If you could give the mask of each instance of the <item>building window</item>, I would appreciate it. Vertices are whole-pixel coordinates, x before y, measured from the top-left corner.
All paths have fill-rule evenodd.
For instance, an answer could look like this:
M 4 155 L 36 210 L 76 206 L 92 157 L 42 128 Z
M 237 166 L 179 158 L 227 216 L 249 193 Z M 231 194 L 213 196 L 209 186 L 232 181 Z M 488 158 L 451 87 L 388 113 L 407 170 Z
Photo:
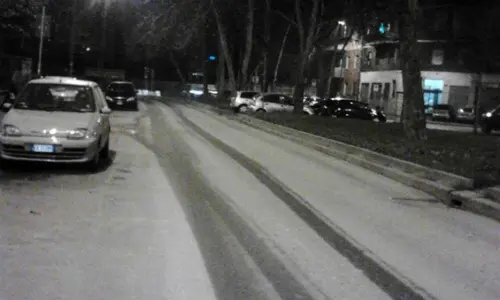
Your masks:
M 434 49 L 432 52 L 432 62 L 431 60 L 432 65 L 442 65 L 444 61 L 444 50 L 440 49 Z
M 349 69 L 349 62 L 350 60 L 348 55 L 346 54 L 343 59 L 343 68 L 348 69 Z
M 392 87 L 393 85 L 392 95 L 393 99 L 396 95 L 397 86 L 396 83 L 397 83 L 396 80 L 392 80 Z
M 360 67 L 360 60 L 359 53 L 358 55 L 354 55 L 354 64 L 353 68 L 355 69 L 359 69 Z

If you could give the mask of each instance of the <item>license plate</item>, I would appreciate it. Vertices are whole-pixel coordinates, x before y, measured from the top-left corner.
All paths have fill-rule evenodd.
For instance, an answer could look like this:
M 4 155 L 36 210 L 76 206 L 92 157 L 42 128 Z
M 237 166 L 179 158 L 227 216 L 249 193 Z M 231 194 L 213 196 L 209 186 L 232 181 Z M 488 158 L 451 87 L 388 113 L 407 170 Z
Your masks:
M 117 105 L 123 105 L 123 101 L 119 100 L 118 102 L 117 100 Z
M 50 153 L 55 152 L 55 147 L 52 145 L 48 145 L 34 144 L 31 149 L 32 149 L 33 152 Z

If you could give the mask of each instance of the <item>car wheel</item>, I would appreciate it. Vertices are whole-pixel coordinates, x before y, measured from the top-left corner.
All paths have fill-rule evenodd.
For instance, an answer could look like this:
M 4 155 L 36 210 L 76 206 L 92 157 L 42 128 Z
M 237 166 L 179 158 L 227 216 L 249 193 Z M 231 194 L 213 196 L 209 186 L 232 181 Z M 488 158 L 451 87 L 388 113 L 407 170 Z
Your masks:
M 487 126 L 488 125 L 485 125 L 481 126 L 481 128 L 482 132 L 486 134 L 490 134 L 492 130 L 491 127 Z
M 97 152 L 93 158 L 85 164 L 85 168 L 90 172 L 92 173 L 96 172 L 99 168 L 101 160 L 102 155 L 101 157 L 102 150 L 98 152 Z M 100 144 L 100 141 L 99 142 Z
M 101 150 L 99 154 L 100 154 L 100 158 L 104 160 L 108 160 L 110 157 L 110 152 L 109 141 L 109 137 L 105 145 L 102 150 Z
M 0 170 L 2 170 L 7 171 L 11 169 L 12 165 L 12 161 L 6 159 L 0 158 Z
M 248 111 L 248 106 L 246 105 L 240 105 L 238 108 L 238 112 L 243 113 L 247 113 Z

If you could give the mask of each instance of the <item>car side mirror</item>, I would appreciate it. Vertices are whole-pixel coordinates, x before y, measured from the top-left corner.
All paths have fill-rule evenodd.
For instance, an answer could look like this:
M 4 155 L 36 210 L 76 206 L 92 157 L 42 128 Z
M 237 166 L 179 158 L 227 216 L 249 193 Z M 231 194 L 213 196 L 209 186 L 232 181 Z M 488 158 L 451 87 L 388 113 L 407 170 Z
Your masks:
M 12 107 L 12 103 L 6 102 L 2 104 L 1 109 L 4 112 L 8 112 Z
M 101 108 L 100 111 L 102 114 L 106 114 L 107 115 L 111 113 L 111 109 L 107 107 L 103 107 L 105 108 Z

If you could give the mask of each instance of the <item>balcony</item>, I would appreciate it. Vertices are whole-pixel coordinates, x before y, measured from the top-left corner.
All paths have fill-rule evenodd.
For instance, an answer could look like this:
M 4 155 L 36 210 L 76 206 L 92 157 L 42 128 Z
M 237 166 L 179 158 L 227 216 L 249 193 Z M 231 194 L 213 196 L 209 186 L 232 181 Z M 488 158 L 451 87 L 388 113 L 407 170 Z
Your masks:
M 400 65 L 399 61 L 394 58 L 378 58 L 371 60 L 362 62 L 361 71 L 385 71 L 398 70 L 400 69 Z

